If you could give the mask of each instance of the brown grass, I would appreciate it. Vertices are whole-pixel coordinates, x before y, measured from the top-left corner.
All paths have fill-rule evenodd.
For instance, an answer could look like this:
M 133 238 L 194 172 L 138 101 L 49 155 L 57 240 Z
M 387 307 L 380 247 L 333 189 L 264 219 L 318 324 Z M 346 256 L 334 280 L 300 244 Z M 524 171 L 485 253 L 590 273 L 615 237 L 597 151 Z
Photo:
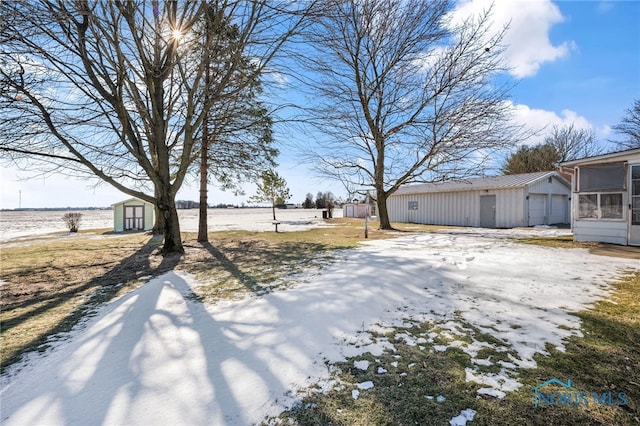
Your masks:
M 0 278 L 6 283 L 1 286 L 0 309 L 0 365 L 2 369 L 18 360 L 25 353 L 46 348 L 48 340 L 59 333 L 69 330 L 98 305 L 142 284 L 152 277 L 173 269 L 179 269 L 195 274 L 202 284 L 197 291 L 196 297 L 209 301 L 264 293 L 288 285 L 285 277 L 312 268 L 320 268 L 340 252 L 336 249 L 352 248 L 364 239 L 364 220 L 344 218 L 328 220 L 332 227 L 313 229 L 301 232 L 258 232 L 236 231 L 210 233 L 210 244 L 197 243 L 195 233 L 183 234 L 186 255 L 161 257 L 158 253 L 162 238 L 143 233 L 112 234 L 90 229 L 76 235 L 60 233 L 44 238 L 2 244 Z M 369 231 L 369 239 L 389 238 L 398 234 L 377 229 L 378 223 L 371 221 Z

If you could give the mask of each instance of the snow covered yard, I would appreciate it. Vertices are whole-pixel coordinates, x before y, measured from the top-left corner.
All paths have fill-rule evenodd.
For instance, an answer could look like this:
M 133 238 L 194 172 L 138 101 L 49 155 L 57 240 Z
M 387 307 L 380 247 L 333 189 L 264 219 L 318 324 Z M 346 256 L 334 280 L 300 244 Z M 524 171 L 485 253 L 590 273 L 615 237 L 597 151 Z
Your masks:
M 563 338 L 580 333 L 578 318 L 570 314 L 609 294 L 606 282 L 628 268 L 640 269 L 640 260 L 597 257 L 582 249 L 567 250 L 518 244 L 501 237 L 467 231 L 408 235 L 394 239 L 368 242 L 318 273 L 293 276 L 294 284 L 287 289 L 239 301 L 205 305 L 189 297 L 197 282 L 188 273 L 170 272 L 105 306 L 67 339 L 45 355 L 33 355 L 2 378 L 2 423 L 6 425 L 43 424 L 191 424 L 250 425 L 275 416 L 300 400 L 298 393 L 317 383 L 323 389 L 349 385 L 332 380 L 330 365 L 356 355 L 378 356 L 393 349 L 397 341 L 444 351 L 453 346 L 472 356 L 474 367 L 468 369 L 466 380 L 482 383 L 481 394 L 498 397 L 519 387 L 515 369 L 535 366 L 534 353 L 544 352 L 547 343 L 563 349 Z M 432 332 L 416 336 L 394 328 L 427 321 L 435 325 Z M 465 406 L 460 406 L 451 424 L 464 424 L 474 416 Z M 487 346 L 508 355 L 497 361 L 480 356 Z M 373 381 L 349 389 L 356 398 L 377 384 Z M 478 337 L 482 332 L 493 336 L 492 344 Z M 491 373 L 482 368 L 497 363 Z M 392 366 L 374 366 L 386 371 Z

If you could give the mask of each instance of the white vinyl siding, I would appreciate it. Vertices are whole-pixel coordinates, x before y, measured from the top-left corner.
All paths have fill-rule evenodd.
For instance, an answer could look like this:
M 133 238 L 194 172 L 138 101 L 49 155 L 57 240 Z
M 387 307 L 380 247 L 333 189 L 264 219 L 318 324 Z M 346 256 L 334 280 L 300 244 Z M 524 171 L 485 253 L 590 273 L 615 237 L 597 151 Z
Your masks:
M 624 221 L 593 221 L 583 220 L 574 222 L 573 233 L 574 231 L 574 240 L 583 242 L 590 241 L 596 241 L 616 244 L 627 245 L 627 223 Z

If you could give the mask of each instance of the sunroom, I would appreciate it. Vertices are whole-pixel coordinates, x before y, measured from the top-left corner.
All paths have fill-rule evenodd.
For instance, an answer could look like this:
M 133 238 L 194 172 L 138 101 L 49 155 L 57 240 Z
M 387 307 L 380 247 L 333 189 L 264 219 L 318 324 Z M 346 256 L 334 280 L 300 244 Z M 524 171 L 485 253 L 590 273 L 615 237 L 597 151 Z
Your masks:
M 572 187 L 572 227 L 575 241 L 595 241 L 626 245 L 640 245 L 640 148 L 606 154 L 564 162 L 559 165 L 563 171 L 573 172 Z

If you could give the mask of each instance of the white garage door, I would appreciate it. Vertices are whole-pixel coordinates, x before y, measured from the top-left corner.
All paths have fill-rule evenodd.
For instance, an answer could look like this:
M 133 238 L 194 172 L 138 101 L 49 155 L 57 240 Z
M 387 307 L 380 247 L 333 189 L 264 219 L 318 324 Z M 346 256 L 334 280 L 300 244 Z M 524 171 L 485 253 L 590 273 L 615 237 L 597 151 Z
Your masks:
M 546 202 L 546 194 L 529 194 L 529 226 L 540 225 L 545 224 Z
M 552 195 L 551 201 L 550 224 L 563 224 L 569 222 L 568 217 L 568 196 L 564 195 Z

